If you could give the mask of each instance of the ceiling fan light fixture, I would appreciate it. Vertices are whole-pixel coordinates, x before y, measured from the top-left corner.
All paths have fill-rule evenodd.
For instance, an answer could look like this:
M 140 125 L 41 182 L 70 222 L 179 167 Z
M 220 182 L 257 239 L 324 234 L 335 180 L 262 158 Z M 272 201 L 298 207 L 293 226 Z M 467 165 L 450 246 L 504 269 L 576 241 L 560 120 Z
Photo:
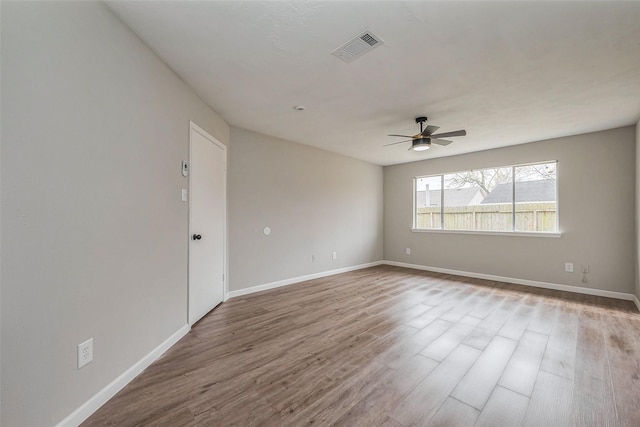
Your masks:
M 440 133 L 435 133 L 440 127 L 431 125 L 424 127 L 424 123 L 427 121 L 427 117 L 420 116 L 415 118 L 416 123 L 420 125 L 420 133 L 412 136 L 404 134 L 390 134 L 387 136 L 409 138 L 404 140 L 384 145 L 384 146 L 388 146 L 406 143 L 411 141 L 412 144 L 409 150 L 416 151 L 425 151 L 431 148 L 431 144 L 435 144 L 441 146 L 446 146 L 454 142 L 443 138 L 447 137 L 466 136 L 466 130 L 462 130 Z
M 425 151 L 429 149 L 430 147 L 430 142 L 427 138 L 423 138 L 421 139 L 417 139 L 412 142 L 412 147 L 410 148 L 414 151 Z

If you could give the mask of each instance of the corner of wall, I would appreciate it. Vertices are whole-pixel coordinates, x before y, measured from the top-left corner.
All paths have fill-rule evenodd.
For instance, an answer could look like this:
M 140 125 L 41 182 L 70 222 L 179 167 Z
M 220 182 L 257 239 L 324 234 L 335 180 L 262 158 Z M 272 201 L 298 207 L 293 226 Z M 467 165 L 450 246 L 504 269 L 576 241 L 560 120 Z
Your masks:
M 636 130 L 636 145 L 635 143 L 636 167 L 636 183 L 635 194 L 636 198 L 635 221 L 636 228 L 635 232 L 636 242 L 635 246 L 636 254 L 635 294 L 635 303 L 640 311 L 640 118 L 635 126 Z
M 2 333 L 0 327 L 0 386 L 2 383 L 2 362 L 1 364 L 2 356 Z M 1 256 L 0 259 L 0 320 L 2 317 L 1 312 L 2 300 L 1 296 L 2 292 L 1 269 Z M 0 123 L 2 123 L 2 113 L 1 100 L 0 103 Z M 0 143 L 0 178 L 1 176 L 1 145 Z M 2 20 L 1 16 L 2 6 L 0 1 L 0 24 Z M 2 241 L 1 234 L 1 225 L 0 228 L 0 247 L 2 246 L 1 241 Z M 0 388 L 0 402 L 2 402 L 1 387 Z M 0 411 L 0 425 L 2 425 L 1 410 Z M 1 89 L 2 85 L 0 81 L 0 101 L 1 99 Z M 0 70 L 2 69 L 1 60 L 1 53 L 0 56 Z M 1 203 L 0 205 L 0 225 L 1 223 Z M 0 141 L 2 140 L 1 129 L 0 130 Z M 1 31 L 0 33 L 0 47 L 1 45 Z M 1 177 L 0 179 L 0 189 L 1 187 Z

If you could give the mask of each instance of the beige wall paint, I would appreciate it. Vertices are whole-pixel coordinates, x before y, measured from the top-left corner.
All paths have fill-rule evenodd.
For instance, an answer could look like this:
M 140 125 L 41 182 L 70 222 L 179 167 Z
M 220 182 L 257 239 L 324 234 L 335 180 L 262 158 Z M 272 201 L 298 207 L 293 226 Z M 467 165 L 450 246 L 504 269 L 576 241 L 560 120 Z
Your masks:
M 20 3 L 2 2 L 2 165 L 2 274 L 2 426 L 49 426 L 57 423 L 187 323 L 187 204 L 180 201 L 181 188 L 187 188 L 188 180 L 180 175 L 180 161 L 188 158 L 189 120 L 193 120 L 225 144 L 229 142 L 229 127 L 100 2 Z M 94 361 L 81 370 L 76 370 L 76 344 L 94 337 Z
M 634 230 L 635 194 L 635 130 L 632 126 L 607 131 L 561 138 L 480 152 L 386 167 L 384 180 L 385 212 L 384 256 L 387 260 L 462 271 L 628 293 L 634 293 L 636 255 Z M 558 159 L 558 167 L 560 228 L 563 234 L 560 239 L 506 236 L 435 233 L 413 233 L 410 229 L 412 225 L 412 181 L 415 176 Z M 581 274 L 577 270 L 573 274 L 564 272 L 564 262 L 573 262 L 578 270 L 583 263 L 591 266 L 587 284 L 581 283 Z M 404 255 L 407 247 L 412 249 L 411 255 Z
M 329 152 L 232 127 L 228 177 L 229 187 L 230 284 L 232 291 L 315 273 L 382 260 L 383 171 L 381 167 Z M 265 225 L 273 230 L 268 237 L 262 233 Z M 332 260 L 332 251 L 337 251 L 338 260 Z M 312 261 L 311 256 L 316 255 L 316 262 Z

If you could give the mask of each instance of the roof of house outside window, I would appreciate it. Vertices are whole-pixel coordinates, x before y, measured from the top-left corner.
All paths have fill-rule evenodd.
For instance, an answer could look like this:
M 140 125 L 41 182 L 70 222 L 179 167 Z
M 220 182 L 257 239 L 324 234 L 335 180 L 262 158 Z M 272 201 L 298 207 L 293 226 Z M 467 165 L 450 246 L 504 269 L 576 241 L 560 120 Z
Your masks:
M 476 205 L 481 203 L 484 197 L 482 190 L 476 187 L 474 188 L 448 189 L 445 190 L 445 204 L 448 206 L 461 206 Z M 441 205 L 441 190 L 429 190 L 429 207 L 437 207 Z M 425 201 L 426 192 L 424 191 L 417 191 L 416 198 L 417 207 L 427 207 L 426 200 Z
M 556 201 L 556 181 L 551 178 L 546 180 L 524 181 L 516 182 L 515 189 L 516 199 L 516 203 L 529 202 L 551 202 Z M 512 188 L 511 183 L 506 183 L 502 184 L 498 184 L 480 204 L 488 204 L 511 203 L 512 199 Z

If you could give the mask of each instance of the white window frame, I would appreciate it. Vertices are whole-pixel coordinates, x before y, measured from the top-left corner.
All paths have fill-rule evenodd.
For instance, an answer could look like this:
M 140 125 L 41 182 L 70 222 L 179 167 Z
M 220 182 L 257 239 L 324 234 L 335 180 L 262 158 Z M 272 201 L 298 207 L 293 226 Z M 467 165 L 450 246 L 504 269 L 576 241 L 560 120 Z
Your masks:
M 446 175 L 473 171 L 475 169 L 453 172 L 448 172 L 437 174 L 415 176 L 413 180 L 413 189 L 412 232 L 425 233 L 463 234 L 486 235 L 512 236 L 521 237 L 545 237 L 558 238 L 562 236 L 559 224 L 560 211 L 559 206 L 558 170 L 559 164 L 558 160 L 543 161 L 504 166 L 484 167 L 478 170 L 489 169 L 512 168 L 512 231 L 506 231 L 457 230 L 449 229 L 444 229 L 444 221 L 445 217 L 444 212 L 445 207 L 444 202 L 444 176 Z M 555 189 L 556 199 L 556 207 L 555 232 L 534 231 L 532 232 L 526 231 L 519 231 L 515 230 L 516 203 L 515 198 L 515 169 L 519 167 L 536 165 L 550 163 L 555 163 L 556 167 Z M 428 229 L 417 228 L 417 180 L 424 178 L 431 178 L 440 176 L 441 182 L 440 220 L 441 220 L 440 228 Z

